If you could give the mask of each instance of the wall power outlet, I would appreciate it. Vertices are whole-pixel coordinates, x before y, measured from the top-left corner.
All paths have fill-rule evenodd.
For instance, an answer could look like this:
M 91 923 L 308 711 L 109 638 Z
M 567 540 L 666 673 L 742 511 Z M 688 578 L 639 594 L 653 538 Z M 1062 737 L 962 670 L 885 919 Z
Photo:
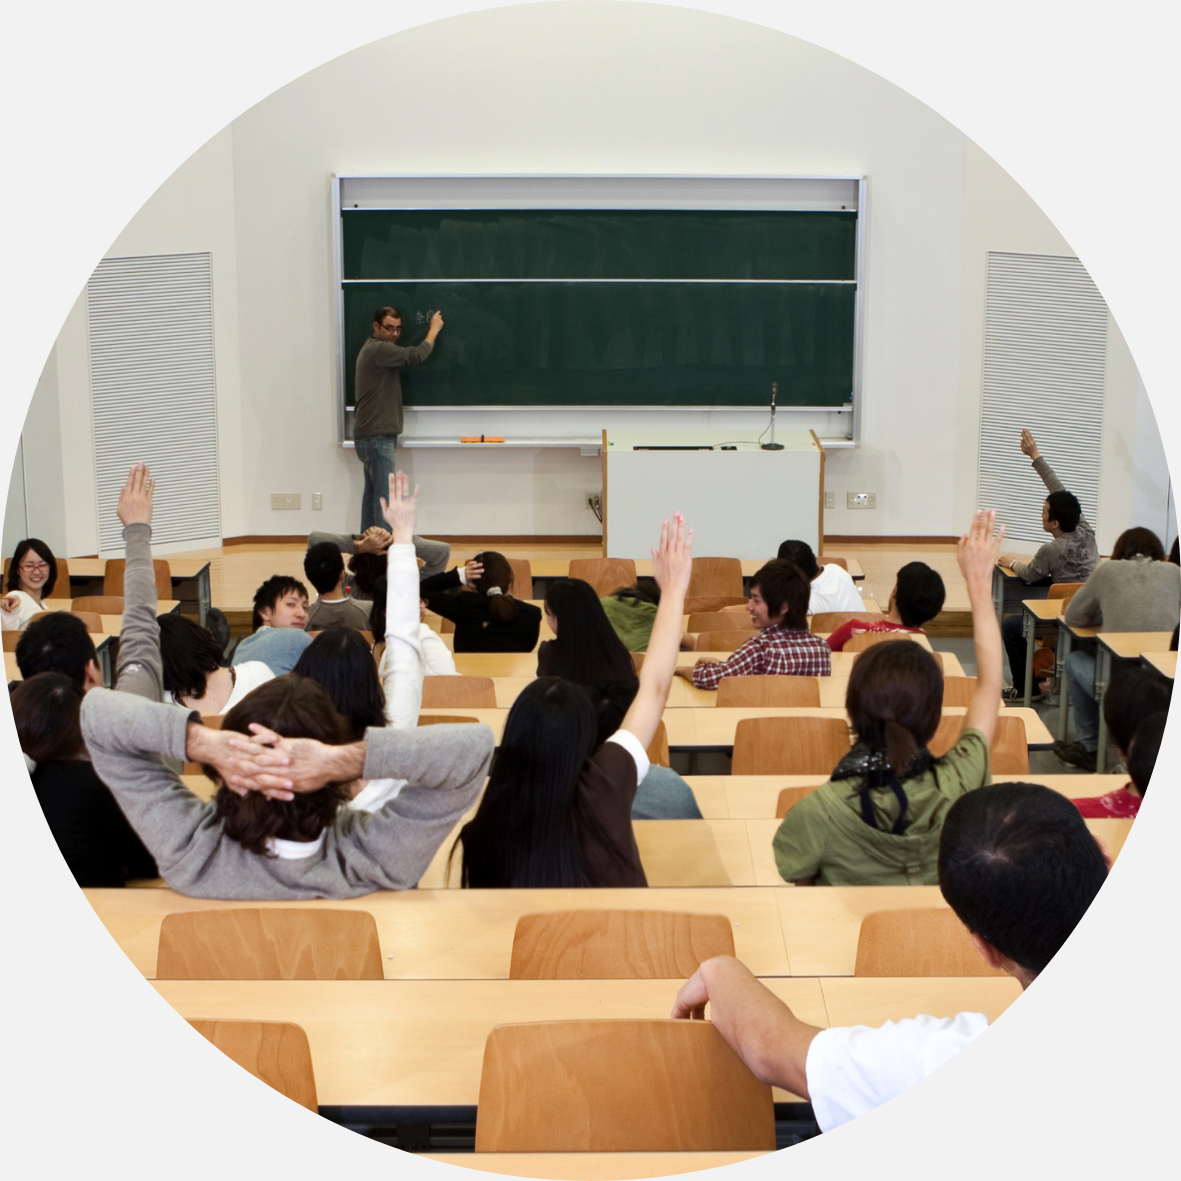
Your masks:
M 826 491 L 824 494 L 824 507 L 826 510 L 835 509 L 835 492 Z
M 868 493 L 847 493 L 847 509 L 851 510 L 858 509 L 876 509 L 876 493 L 870 492 Z

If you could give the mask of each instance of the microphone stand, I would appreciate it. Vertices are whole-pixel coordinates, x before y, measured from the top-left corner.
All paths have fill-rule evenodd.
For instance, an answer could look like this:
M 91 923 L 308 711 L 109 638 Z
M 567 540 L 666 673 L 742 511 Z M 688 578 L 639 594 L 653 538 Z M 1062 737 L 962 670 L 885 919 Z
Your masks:
M 778 385 L 777 381 L 773 381 L 771 385 L 771 416 L 770 433 L 771 437 L 768 443 L 761 444 L 761 449 L 771 451 L 784 450 L 784 445 L 775 443 L 775 424 L 776 404 Z

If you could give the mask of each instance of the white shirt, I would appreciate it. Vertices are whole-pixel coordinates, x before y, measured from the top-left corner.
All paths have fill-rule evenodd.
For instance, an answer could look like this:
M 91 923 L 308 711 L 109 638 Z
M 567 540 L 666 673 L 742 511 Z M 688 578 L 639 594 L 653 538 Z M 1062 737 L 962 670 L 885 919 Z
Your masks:
M 426 660 L 426 675 L 432 676 L 445 675 L 459 675 L 454 662 L 453 654 L 438 634 L 425 623 L 420 623 L 419 638 Z
M 835 564 L 823 564 L 819 575 L 812 581 L 808 613 L 813 614 L 829 612 L 862 611 L 864 604 L 852 578 L 847 571 Z
M 268 665 L 261 661 L 246 661 L 233 667 L 234 682 L 232 692 L 219 713 L 226 714 L 254 689 L 274 678 L 274 674 Z M 180 703 L 170 691 L 164 691 L 162 701 L 187 708 Z
M 25 592 L 18 590 L 0 592 L 0 597 L 15 596 L 18 600 L 18 607 L 12 612 L 0 608 L 0 629 L 5 631 L 16 630 L 23 630 L 31 618 L 38 613 L 52 609 L 41 604 Z
M 943 1064 L 988 1027 L 988 1019 L 984 1014 L 967 1012 L 948 1019 L 923 1016 L 886 1023 L 878 1029 L 864 1026 L 827 1028 L 813 1038 L 806 1057 L 805 1072 L 812 1108 L 821 1131 L 825 1133 L 872 1109 L 913 1085 Z

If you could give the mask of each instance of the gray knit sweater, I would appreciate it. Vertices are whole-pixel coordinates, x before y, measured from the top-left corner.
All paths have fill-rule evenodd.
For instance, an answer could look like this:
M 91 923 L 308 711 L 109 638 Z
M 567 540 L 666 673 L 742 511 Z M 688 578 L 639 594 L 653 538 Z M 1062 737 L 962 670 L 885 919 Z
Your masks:
M 285 859 L 254 854 L 227 836 L 213 805 L 192 794 L 158 756 L 184 761 L 187 725 L 196 715 L 124 693 L 94 688 L 82 701 L 82 729 L 94 767 L 153 856 L 170 887 L 189 896 L 242 900 L 292 900 L 354 897 L 380 890 L 414 887 L 456 822 L 473 803 L 487 772 L 495 744 L 491 730 L 485 725 L 455 724 L 406 731 L 372 728 L 366 733 L 367 751 L 363 777 L 405 779 L 408 786 L 373 815 L 345 809 L 325 832 L 320 850 L 307 858 Z
M 1108 631 L 1140 632 L 1170 631 L 1177 626 L 1181 601 L 1181 568 L 1168 562 L 1154 561 L 1143 555 L 1128 560 L 1110 561 L 1102 564 L 1072 598 L 1065 612 L 1065 622 L 1072 626 L 1101 626 Z

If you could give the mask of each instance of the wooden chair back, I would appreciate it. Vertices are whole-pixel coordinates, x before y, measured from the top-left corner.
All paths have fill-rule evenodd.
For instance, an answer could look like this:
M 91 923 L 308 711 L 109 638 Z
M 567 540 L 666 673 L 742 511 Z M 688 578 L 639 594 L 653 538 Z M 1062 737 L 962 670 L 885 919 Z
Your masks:
M 720 609 L 714 611 L 696 612 L 688 614 L 685 627 L 686 631 L 693 633 L 746 629 L 749 624 L 749 618 L 743 610 L 741 613 Z
M 709 1021 L 639 1020 L 558 1021 L 496 1026 L 485 1044 L 478 1105 L 475 1149 L 479 1152 L 601 1152 L 770 1150 L 776 1147 L 771 1087 L 758 1082 Z
M 899 641 L 913 641 L 914 634 L 903 632 L 866 632 L 852 637 L 846 642 L 843 648 L 843 652 L 860 652 L 880 643 Z
M 184 980 L 283 980 L 384 979 L 383 964 L 375 920 L 367 911 L 316 909 L 242 908 L 180 912 L 164 915 L 160 929 L 156 978 Z
M 587 558 L 583 559 L 570 559 L 567 577 L 580 579 L 590 584 L 600 598 L 608 596 L 616 589 L 634 586 L 638 577 L 634 560 L 619 558 Z
M 861 924 L 854 974 L 859 977 L 963 977 L 1005 975 L 990 968 L 972 943 L 968 930 L 951 908 L 906 908 L 872 913 L 864 917 Z
M 822 612 L 811 616 L 809 627 L 813 633 L 828 635 L 846 623 L 855 621 L 870 622 L 882 619 L 882 614 L 876 603 L 869 607 L 873 600 L 868 600 L 866 609 L 852 612 Z
M 515 928 L 509 979 L 688 979 L 706 959 L 719 955 L 735 955 L 731 921 L 723 915 L 706 915 L 644 910 L 570 910 L 551 913 L 522 915 Z
M 15 652 L 23 631 L 11 631 L 6 631 L 0 632 L 0 641 L 3 652 Z
M 533 580 L 531 563 L 528 559 L 514 558 L 506 558 L 513 572 L 513 581 L 510 593 L 516 598 L 527 600 L 533 599 Z
M 439 715 L 419 716 L 418 723 L 418 727 L 437 724 L 478 723 L 478 719 L 469 716 Z
M 662 719 L 658 725 L 652 741 L 647 749 L 647 753 L 650 763 L 664 767 L 670 767 L 671 763 L 669 747 L 665 724 Z
M 944 677 L 943 707 L 956 707 L 969 705 L 977 687 L 977 681 L 976 677 L 958 676 Z
M 744 596 L 720 595 L 696 595 L 691 597 L 687 596 L 684 605 L 684 610 L 686 614 L 715 611 L 730 607 L 741 607 L 749 600 Z
M 741 561 L 737 558 L 713 557 L 694 557 L 692 565 L 692 572 L 686 597 L 711 596 L 721 596 L 738 597 L 743 596 L 743 581 Z
M 442 675 L 423 677 L 422 707 L 434 709 L 445 708 L 496 708 L 495 683 L 491 677 Z
M 1069 601 L 1085 583 L 1080 582 L 1072 583 L 1057 583 L 1053 584 L 1048 588 L 1047 599 L 1057 600 L 1060 599 Z
M 990 748 L 990 762 L 992 774 L 1029 774 L 1028 746 L 1023 719 L 1018 716 L 1004 716 L 998 716 L 996 729 Z M 928 749 L 936 756 L 944 754 L 956 744 L 963 727 L 964 718 L 957 716 L 947 716 L 942 719 L 934 737 L 928 745 Z
M 843 718 L 805 717 L 746 718 L 737 722 L 732 760 L 732 775 L 782 774 L 787 775 L 828 775 L 850 749 L 851 743 L 847 722 Z
M 103 582 L 103 596 L 124 596 L 125 559 L 108 559 L 106 563 Z M 163 559 L 153 559 L 156 584 L 156 592 L 159 599 L 171 600 L 173 598 L 170 568 L 168 561 Z
M 103 631 L 103 624 L 101 615 L 93 611 L 82 611 L 70 609 L 67 613 L 75 616 L 83 622 L 88 633 L 92 635 L 101 635 Z M 30 617 L 28 622 L 31 623 L 44 617 L 49 614 L 58 613 L 51 611 L 41 611 Z M 19 636 L 19 632 L 4 634 L 13 634 Z M 86 600 L 76 600 L 76 602 Z
M 57 573 L 54 586 L 58 598 L 70 598 L 68 559 L 55 556 L 57 568 Z M 11 556 L 3 558 L 2 578 L 6 588 L 11 562 Z
M 846 559 L 841 557 L 835 557 L 817 556 L 817 562 L 822 565 L 833 564 L 838 566 L 847 572 L 848 570 L 848 564 Z
M 125 600 L 123 596 L 104 595 L 100 596 L 83 596 L 72 600 L 71 610 L 94 613 L 100 615 L 122 615 L 125 608 Z
M 699 651 L 733 651 L 760 633 L 755 629 L 733 629 L 698 633 L 695 645 L 695 649 Z
M 776 819 L 782 819 L 794 805 L 817 789 L 820 784 L 805 786 L 783 788 L 778 795 L 776 809 Z
M 715 704 L 719 707 L 797 707 L 808 708 L 821 706 L 819 679 L 815 677 L 783 675 L 751 675 L 726 677 L 719 682 Z
M 191 1020 L 189 1024 L 224 1054 L 261 1081 L 290 1099 L 313 1112 L 318 1112 L 315 1082 L 310 1049 L 305 1031 L 294 1023 L 222 1019 L 210 1020 Z

